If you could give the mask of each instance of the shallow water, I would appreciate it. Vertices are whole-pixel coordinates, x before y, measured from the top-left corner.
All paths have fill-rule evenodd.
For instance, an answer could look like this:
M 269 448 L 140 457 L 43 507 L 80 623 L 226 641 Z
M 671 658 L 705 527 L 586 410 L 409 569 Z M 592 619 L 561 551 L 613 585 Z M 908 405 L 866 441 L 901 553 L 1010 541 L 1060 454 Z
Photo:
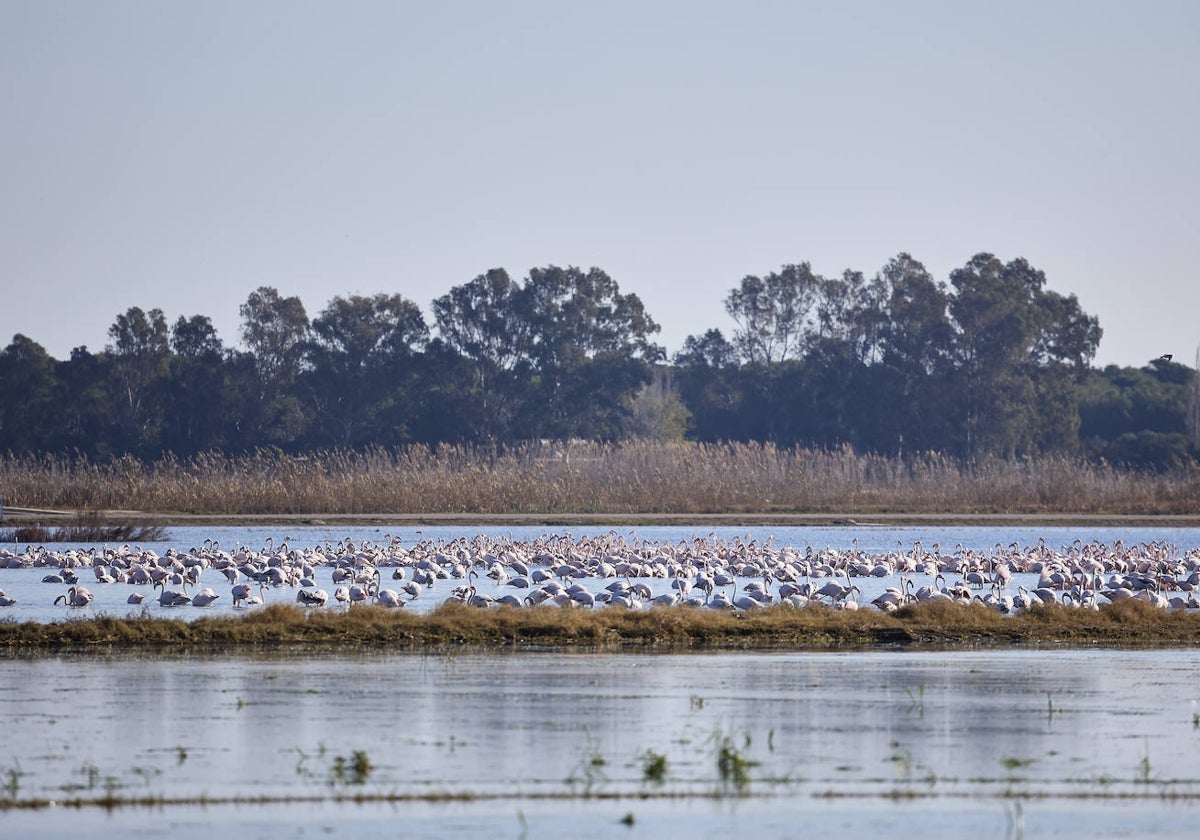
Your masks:
M 209 836 L 222 827 L 238 827 L 239 836 L 304 836 L 351 831 L 359 836 L 480 836 L 714 837 L 736 832 L 767 836 L 856 836 L 922 836 L 1020 836 L 1021 825 L 1039 837 L 1192 836 L 1200 785 L 1197 671 L 1200 651 L 1072 650 L 932 653 L 523 654 L 106 658 L 72 656 L 0 659 L 0 701 L 7 714 L 0 783 L 19 799 L 89 797 L 207 797 L 218 804 L 1 811 L 0 835 L 62 836 L 84 824 L 92 837 Z M 646 776 L 648 750 L 667 761 L 661 783 Z M 354 794 L 403 800 L 354 804 L 335 797 Z M 738 759 L 732 771 L 718 761 L 722 746 Z M 356 752 L 370 764 L 359 778 L 351 771 Z M 464 802 L 438 802 L 445 793 L 473 797 Z
M 706 530 L 685 526 L 660 526 L 616 531 L 630 541 L 678 542 L 711 535 L 723 540 L 742 538 L 781 547 L 849 549 L 853 544 L 869 555 L 900 548 L 908 552 L 917 542 L 928 548 L 939 542 L 947 552 L 957 545 L 982 551 L 1016 542 L 1023 547 L 1035 546 L 1040 539 L 1055 550 L 1077 541 L 1111 545 L 1120 540 L 1129 546 L 1157 541 L 1175 545 L 1181 553 L 1200 546 L 1200 528 L 1141 528 L 883 527 L 728 527 Z M 293 548 L 315 547 L 345 539 L 380 542 L 395 536 L 407 547 L 423 540 L 434 541 L 481 535 L 531 541 L 543 536 L 570 534 L 577 537 L 610 533 L 608 529 L 547 528 L 543 526 L 386 528 L 375 526 L 336 528 L 307 526 L 282 528 L 172 528 L 166 541 L 140 545 L 164 555 L 169 548 L 182 552 L 215 538 L 226 550 L 245 545 L 259 550 L 270 540 L 277 546 L 286 541 Z M 88 568 L 79 570 L 80 582 L 96 596 L 90 606 L 81 610 L 54 605 L 55 598 L 66 593 L 68 586 L 40 582 L 51 569 L 0 569 L 0 589 L 18 600 L 14 606 L 0 608 L 0 620 L 52 622 L 100 615 L 121 616 L 159 613 L 183 619 L 243 612 L 233 607 L 228 583 L 216 571 L 205 572 L 200 585 L 212 587 L 221 597 L 209 607 L 166 608 L 128 605 L 129 593 L 140 590 L 150 603 L 154 594 L 150 587 L 132 587 L 126 584 L 97 584 Z M 404 607 L 410 611 L 425 612 L 439 605 L 461 581 L 443 580 Z M 854 578 L 860 589 L 858 600 L 864 606 L 890 586 L 898 586 L 897 578 Z M 510 593 L 522 597 L 524 592 L 483 578 L 476 581 L 479 592 L 497 597 Z M 296 590 L 288 586 L 261 592 L 265 603 L 295 603 Z M 318 568 L 315 584 L 333 594 L 332 569 Z M 1033 589 L 1037 579 L 1034 575 L 1014 575 L 1009 592 L 1021 585 Z M 670 591 L 670 581 L 643 579 L 658 596 Z M 581 579 L 592 592 L 600 592 L 609 581 Z M 54 544 L 53 549 L 103 547 L 91 543 Z M 388 568 L 382 569 L 382 587 L 397 587 Z M 927 581 L 917 578 L 917 587 Z

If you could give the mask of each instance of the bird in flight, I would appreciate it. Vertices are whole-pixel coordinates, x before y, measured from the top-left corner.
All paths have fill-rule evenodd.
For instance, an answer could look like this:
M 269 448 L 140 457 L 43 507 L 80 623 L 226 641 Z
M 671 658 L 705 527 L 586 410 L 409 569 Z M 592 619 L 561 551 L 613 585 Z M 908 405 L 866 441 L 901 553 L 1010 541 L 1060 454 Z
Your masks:
M 1167 353 L 1160 356 L 1158 360 L 1169 362 L 1173 359 L 1173 354 Z

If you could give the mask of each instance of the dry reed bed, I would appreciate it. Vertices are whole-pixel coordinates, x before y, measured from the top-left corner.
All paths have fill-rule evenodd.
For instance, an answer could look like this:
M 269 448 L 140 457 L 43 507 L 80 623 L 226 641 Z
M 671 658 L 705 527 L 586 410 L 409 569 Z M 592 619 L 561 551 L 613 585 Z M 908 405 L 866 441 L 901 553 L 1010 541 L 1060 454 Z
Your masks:
M 115 651 L 159 651 L 191 649 L 281 648 L 431 650 L 466 648 L 494 649 L 581 648 L 615 650 L 828 649 L 850 647 L 897 646 L 933 648 L 1059 645 L 1193 645 L 1200 641 L 1200 615 L 1163 610 L 1139 601 L 1128 600 L 1092 611 L 1051 605 L 1008 617 L 987 606 L 940 602 L 909 606 L 890 614 L 873 610 L 841 611 L 822 606 L 797 609 L 779 605 L 745 614 L 680 607 L 664 607 L 641 611 L 533 608 L 478 609 L 448 603 L 425 615 L 373 606 L 356 607 L 346 611 L 307 610 L 291 605 L 273 605 L 243 616 L 208 618 L 187 621 L 148 616 L 129 618 L 97 617 L 50 624 L 0 621 L 0 649 L 21 652 L 37 649 L 103 648 Z
M 1137 473 L 1058 456 L 1018 461 L 991 459 L 967 463 L 932 453 L 903 458 L 859 454 L 849 450 L 780 449 L 768 444 L 628 443 L 614 445 L 578 443 L 565 447 L 532 446 L 504 451 L 447 446 L 357 452 L 331 451 L 295 457 L 271 451 L 236 458 L 217 454 L 144 463 L 129 458 L 103 464 L 59 456 L 0 456 L 0 488 L 11 506 L 76 510 L 136 510 L 167 513 L 222 514 L 358 514 L 389 513 L 568 514 L 833 512 L 846 513 L 956 512 L 1122 514 L 1188 514 L 1200 511 L 1200 468 L 1192 462 L 1165 473 Z

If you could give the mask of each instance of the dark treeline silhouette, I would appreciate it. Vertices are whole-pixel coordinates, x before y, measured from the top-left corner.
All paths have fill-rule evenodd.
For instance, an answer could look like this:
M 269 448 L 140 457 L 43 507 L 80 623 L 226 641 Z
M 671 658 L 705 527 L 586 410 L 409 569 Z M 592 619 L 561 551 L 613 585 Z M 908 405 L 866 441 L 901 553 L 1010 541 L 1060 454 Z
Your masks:
M 538 439 L 762 441 L 782 446 L 839 447 L 889 454 L 936 451 L 963 458 L 1072 454 L 1140 467 L 1163 467 L 1196 458 L 1196 372 L 1149 347 L 1153 360 L 1142 368 L 1091 367 L 1102 333 L 1097 319 L 1084 312 L 1076 298 L 1047 290 L 1045 275 L 1020 258 L 1006 263 L 981 252 L 940 283 L 913 257 L 901 253 L 872 277 L 848 270 L 839 277 L 821 277 L 805 262 L 741 280 L 723 302 L 735 325 L 729 337 L 716 328 L 689 337 L 672 360 L 652 339 L 659 328 L 640 302 L 600 269 L 537 267 L 521 282 L 496 268 L 432 301 L 433 324 L 402 294 L 335 297 L 312 319 L 299 299 L 262 286 L 241 305 L 240 349 L 224 344 L 206 315 L 182 316 L 170 324 L 160 309 L 129 308 L 112 323 L 103 352 L 76 348 L 66 360 L 55 360 L 32 338 L 18 334 L 0 353 L 0 451 L 76 453 L 94 460 L 278 448 L 286 452 L 447 442 L 501 447 Z

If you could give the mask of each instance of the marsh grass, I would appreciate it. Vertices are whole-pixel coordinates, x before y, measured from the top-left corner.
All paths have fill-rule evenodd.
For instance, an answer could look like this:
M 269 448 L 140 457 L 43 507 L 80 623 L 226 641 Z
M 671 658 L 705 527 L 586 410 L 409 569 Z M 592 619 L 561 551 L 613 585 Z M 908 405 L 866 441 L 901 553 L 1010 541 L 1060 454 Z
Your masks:
M 166 540 L 166 529 L 160 525 L 142 522 L 135 519 L 115 519 L 100 511 L 88 510 L 77 512 L 68 524 L 50 527 L 40 522 L 32 522 L 8 529 L 0 530 L 0 542 L 36 543 L 59 542 L 150 542 Z
M 899 458 L 835 450 L 781 449 L 767 443 L 578 443 L 498 449 L 447 446 L 319 452 L 297 457 L 270 450 L 237 457 L 215 454 L 142 462 L 128 457 L 99 465 L 77 456 L 0 456 L 0 485 L 10 506 L 72 510 L 122 510 L 219 515 L 425 513 L 478 514 L 676 514 L 813 512 L 864 513 L 942 512 L 1005 513 L 1070 512 L 1092 514 L 1195 514 L 1200 493 L 1200 468 L 1193 462 L 1162 473 L 1134 473 L 1108 465 L 1055 456 L 1017 461 L 993 459 L 965 462 L 930 452 Z
M 718 776 L 722 785 L 742 792 L 750 782 L 750 769 L 761 764 L 746 755 L 751 743 L 750 735 L 743 730 L 739 737 L 727 732 L 716 732 L 710 739 L 714 746 Z
M 666 778 L 667 764 L 666 756 L 655 751 L 648 749 L 639 756 L 641 764 L 643 782 L 659 785 L 663 784 Z
M 659 607 L 643 611 L 537 608 L 478 609 L 449 603 L 423 615 L 367 605 L 346 610 L 305 610 L 299 606 L 276 604 L 235 617 L 215 616 L 186 621 L 143 615 L 127 618 L 105 616 L 54 623 L 0 621 L 0 650 L 67 649 L 155 650 L 256 648 L 383 649 L 416 650 L 581 648 L 610 650 L 749 649 L 822 649 L 880 647 L 946 648 L 1027 645 L 1191 645 L 1200 642 L 1200 615 L 1165 610 L 1131 599 L 1092 611 L 1052 605 L 1007 617 L 986 606 L 939 602 L 908 606 L 890 614 L 868 610 L 842 611 L 822 606 L 799 609 L 780 605 L 744 614 L 680 607 Z

